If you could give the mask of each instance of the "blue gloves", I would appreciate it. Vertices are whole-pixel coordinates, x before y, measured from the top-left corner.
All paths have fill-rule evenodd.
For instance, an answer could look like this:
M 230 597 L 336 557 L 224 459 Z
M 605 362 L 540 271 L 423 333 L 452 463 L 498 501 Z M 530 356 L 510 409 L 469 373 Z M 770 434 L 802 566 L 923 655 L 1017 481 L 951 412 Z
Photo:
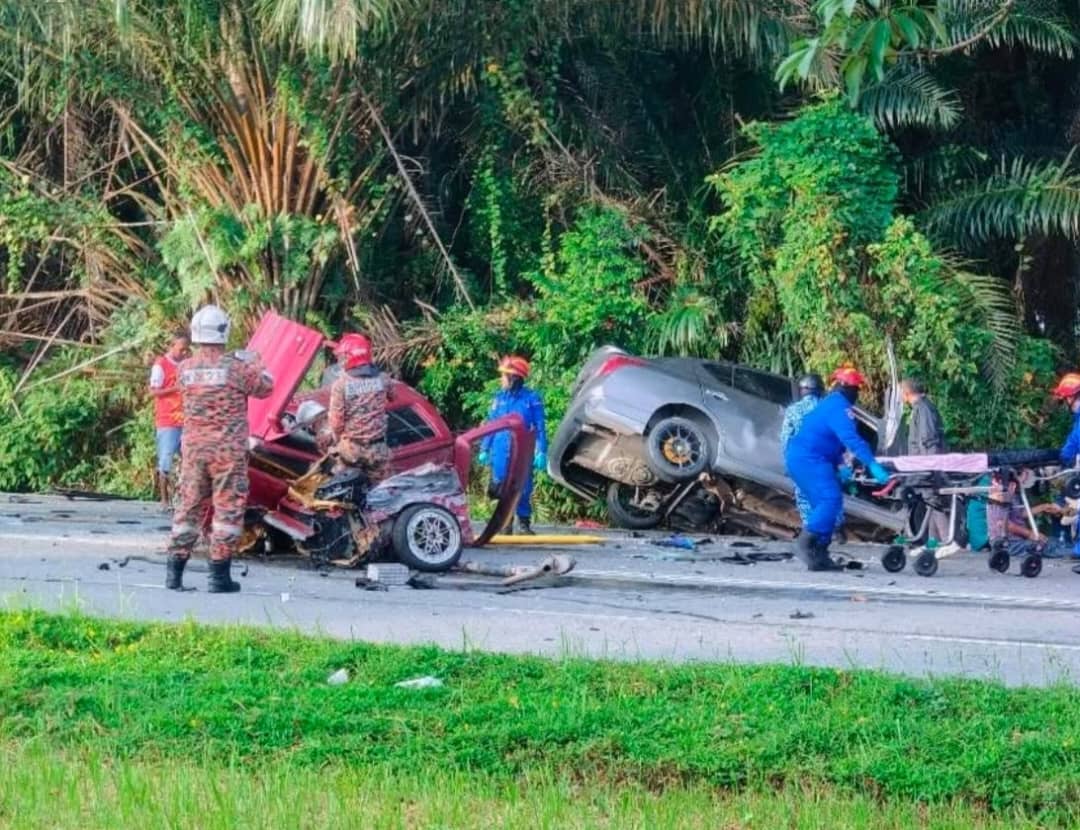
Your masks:
M 869 473 L 875 480 L 879 484 L 883 485 L 887 484 L 890 478 L 890 473 L 880 464 L 875 461 L 868 466 Z
M 487 466 L 489 461 L 489 454 L 486 450 L 482 450 L 478 457 L 478 461 L 481 466 Z
M 837 471 L 839 480 L 842 485 L 846 485 L 852 481 L 854 474 L 854 472 L 851 466 L 842 466 Z
M 537 450 L 534 456 L 533 467 L 535 471 L 540 472 L 546 470 L 547 464 L 547 459 L 546 454 L 542 451 Z

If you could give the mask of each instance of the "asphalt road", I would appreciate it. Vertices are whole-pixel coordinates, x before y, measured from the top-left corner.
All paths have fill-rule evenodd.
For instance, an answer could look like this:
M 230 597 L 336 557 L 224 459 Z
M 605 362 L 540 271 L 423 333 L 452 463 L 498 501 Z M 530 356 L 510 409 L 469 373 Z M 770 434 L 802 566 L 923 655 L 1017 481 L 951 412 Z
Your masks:
M 634 659 L 799 663 L 841 667 L 869 667 L 922 676 L 956 675 L 997 678 L 1011 685 L 1076 682 L 1080 674 L 1080 579 L 1066 562 L 1048 561 L 1039 579 L 989 572 L 984 555 L 964 554 L 943 562 L 935 578 L 919 578 L 911 569 L 888 575 L 877 562 L 878 548 L 862 547 L 848 549 L 866 568 L 837 574 L 810 574 L 793 560 L 739 564 L 724 559 L 735 554 L 785 552 L 791 546 L 772 542 L 715 538 L 690 552 L 657 546 L 662 533 L 641 537 L 610 533 L 606 544 L 566 549 L 578 562 L 571 575 L 504 589 L 498 579 L 461 574 L 441 576 L 433 590 L 396 587 L 380 593 L 358 589 L 353 571 L 317 572 L 292 557 L 247 561 L 241 594 L 226 596 L 205 593 L 205 564 L 194 560 L 185 579 L 198 590 L 178 594 L 163 589 L 163 549 L 170 521 L 155 505 L 129 502 L 91 502 L 51 496 L 0 496 L 0 608 L 78 609 L 89 614 L 145 620 L 183 620 L 279 627 L 382 642 L 424 643 L 498 651 Z M 552 549 L 514 548 L 466 551 L 464 558 L 491 564 L 536 562 Z

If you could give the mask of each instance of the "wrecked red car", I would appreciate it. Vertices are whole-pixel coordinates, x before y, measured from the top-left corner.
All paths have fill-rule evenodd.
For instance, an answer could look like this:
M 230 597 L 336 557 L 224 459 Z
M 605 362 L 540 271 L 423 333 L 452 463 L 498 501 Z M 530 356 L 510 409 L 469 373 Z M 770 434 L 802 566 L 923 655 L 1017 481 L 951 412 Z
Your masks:
M 406 384 L 394 381 L 389 404 L 387 441 L 391 451 L 391 477 L 369 489 L 361 475 L 350 471 L 335 477 L 318 469 L 320 454 L 314 435 L 295 421 L 296 408 L 309 399 L 328 405 L 330 386 L 304 382 L 324 346 L 331 345 L 319 332 L 271 312 L 264 316 L 246 348 L 259 353 L 275 381 L 273 393 L 266 399 L 250 399 L 248 409 L 250 439 L 247 538 L 250 547 L 262 540 L 274 550 L 291 547 L 318 562 L 352 566 L 376 558 L 395 558 L 417 570 L 440 571 L 454 566 L 464 546 L 481 546 L 504 526 L 516 507 L 533 455 L 533 437 L 518 416 L 502 418 L 455 436 L 432 403 Z M 467 495 L 473 444 L 490 433 L 509 430 L 514 448 L 509 477 L 501 488 L 494 514 L 480 533 L 476 535 L 468 515 Z

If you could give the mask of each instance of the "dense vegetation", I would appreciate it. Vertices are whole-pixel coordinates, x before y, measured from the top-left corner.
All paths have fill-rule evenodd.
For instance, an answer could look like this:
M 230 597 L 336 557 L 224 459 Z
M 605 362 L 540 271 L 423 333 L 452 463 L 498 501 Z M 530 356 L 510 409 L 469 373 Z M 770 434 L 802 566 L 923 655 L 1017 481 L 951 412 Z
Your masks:
M 82 0 L 36 3 L 0 0 L 0 405 L 10 426 L 0 433 L 0 490 L 68 483 L 145 493 L 150 480 L 151 434 L 142 391 L 147 359 L 196 304 L 215 297 L 236 315 L 238 341 L 264 308 L 274 307 L 328 331 L 363 327 L 375 336 L 383 361 L 421 386 L 458 425 L 480 418 L 491 392 L 494 356 L 511 347 L 530 354 L 555 423 L 582 357 L 606 341 L 639 351 L 731 357 L 792 374 L 851 358 L 868 372 L 879 395 L 887 376 L 887 340 L 903 366 L 928 378 L 959 446 L 1058 441 L 1044 393 L 1054 372 L 1075 360 L 1080 182 L 1071 151 L 1080 131 L 1074 82 L 1080 19 L 1073 5 L 1051 0 L 647 0 L 631 3 L 562 0 Z
M 370 826 L 728 826 L 708 818 L 732 800 L 746 809 L 731 827 L 980 826 L 988 817 L 1001 826 L 1075 826 L 1080 785 L 1080 708 L 1075 687 L 1008 689 L 992 683 L 955 680 L 917 681 L 866 671 L 837 671 L 796 666 L 676 665 L 543 659 L 329 641 L 273 632 L 180 625 L 145 625 L 23 611 L 0 614 L 0 759 L 0 814 L 7 826 L 63 826 L 103 810 L 127 825 L 168 812 L 170 826 L 227 826 L 238 805 L 250 805 L 239 826 L 265 826 L 265 815 L 314 812 L 342 826 L 334 808 L 361 809 L 366 799 L 381 818 L 404 798 L 421 814 Z M 394 684 L 430 674 L 443 680 L 441 688 L 401 689 Z M 432 810 L 466 812 L 471 804 L 480 813 L 442 822 L 420 817 Z M 345 667 L 351 679 L 343 686 L 328 685 L 328 675 Z M 503 809 L 515 819 L 483 822 L 483 813 Z M 526 806 L 553 817 L 548 823 L 521 814 Z M 199 825 L 200 807 L 222 818 Z M 313 820 L 280 822 L 307 827 Z

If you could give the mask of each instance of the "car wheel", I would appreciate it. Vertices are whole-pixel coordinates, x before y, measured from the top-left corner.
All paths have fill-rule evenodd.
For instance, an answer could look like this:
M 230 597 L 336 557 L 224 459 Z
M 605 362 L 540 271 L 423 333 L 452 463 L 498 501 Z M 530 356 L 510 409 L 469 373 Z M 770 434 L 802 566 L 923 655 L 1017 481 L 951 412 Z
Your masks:
M 692 421 L 681 417 L 669 417 L 660 421 L 651 429 L 646 438 L 647 454 L 650 467 L 662 478 L 677 482 L 684 482 L 697 477 L 707 467 L 709 452 L 708 441 L 702 428 Z
M 655 528 L 663 520 L 660 512 L 633 505 L 635 492 L 641 489 L 618 482 L 611 482 L 607 491 L 607 512 L 612 523 L 619 527 L 634 530 L 643 530 Z
M 408 508 L 395 521 L 392 532 L 392 544 L 397 557 L 402 563 L 416 570 L 428 572 L 442 572 L 452 567 L 459 560 L 463 546 L 461 528 L 456 517 L 446 509 L 433 504 L 423 504 Z

